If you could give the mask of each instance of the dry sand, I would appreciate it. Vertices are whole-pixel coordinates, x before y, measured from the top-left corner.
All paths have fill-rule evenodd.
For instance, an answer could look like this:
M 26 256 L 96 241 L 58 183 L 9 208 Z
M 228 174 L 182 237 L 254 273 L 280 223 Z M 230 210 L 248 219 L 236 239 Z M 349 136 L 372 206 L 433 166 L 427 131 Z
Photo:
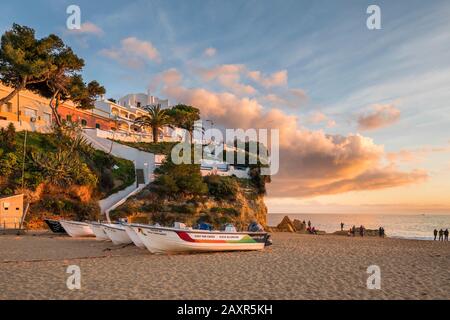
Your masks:
M 106 242 L 98 242 L 93 239 L 75 239 L 63 236 L 54 236 L 47 234 L 19 236 L 0 236 L 0 299 L 251 299 L 450 299 L 450 243 L 426 241 L 370 238 L 350 238 L 339 236 L 317 236 L 281 233 L 275 233 L 273 237 L 274 245 L 262 252 L 242 252 L 178 255 L 154 255 L 133 246 L 118 247 Z M 366 286 L 367 275 L 366 270 L 369 265 L 378 265 L 381 269 L 381 290 L 368 290 Z M 81 269 L 81 290 L 70 291 L 66 285 L 68 265 L 79 265 Z

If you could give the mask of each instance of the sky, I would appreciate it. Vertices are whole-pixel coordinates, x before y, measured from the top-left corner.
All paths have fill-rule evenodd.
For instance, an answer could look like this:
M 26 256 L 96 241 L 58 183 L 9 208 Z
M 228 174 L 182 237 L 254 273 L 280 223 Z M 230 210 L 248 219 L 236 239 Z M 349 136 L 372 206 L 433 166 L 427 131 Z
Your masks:
M 222 128 L 271 128 L 280 130 L 280 170 L 269 185 L 266 203 L 271 213 L 450 213 L 450 1 L 425 1 L 410 0 L 388 1 L 343 0 L 225 1 L 62 1 L 56 0 L 36 1 L 4 0 L 2 4 L 1 34 L 15 22 L 34 28 L 39 38 L 55 32 L 87 62 L 83 74 L 86 80 L 96 80 L 106 87 L 108 97 L 119 98 L 127 94 L 148 91 L 171 102 L 190 104 L 199 108 L 204 119 L 209 119 Z M 381 12 L 381 30 L 369 30 L 366 25 L 367 9 L 370 4 L 379 5 Z M 81 30 L 68 30 L 66 9 L 73 3 L 81 8 Z

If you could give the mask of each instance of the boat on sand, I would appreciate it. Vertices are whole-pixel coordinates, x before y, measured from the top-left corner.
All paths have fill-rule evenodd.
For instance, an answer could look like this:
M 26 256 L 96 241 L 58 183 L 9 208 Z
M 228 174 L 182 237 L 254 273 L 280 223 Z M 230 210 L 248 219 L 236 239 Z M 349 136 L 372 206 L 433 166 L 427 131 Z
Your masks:
M 132 228 L 144 244 L 147 249 L 153 253 L 171 253 L 194 252 L 234 251 L 263 250 L 268 243 L 269 236 L 267 232 L 254 232 L 246 231 L 242 232 L 230 231 L 221 231 L 195 230 L 191 228 L 175 228 L 135 224 L 130 224 Z
M 119 224 L 102 224 L 101 226 L 104 231 L 110 240 L 116 245 L 118 245 L 129 244 L 133 242 L 132 240 L 127 233 L 124 226 Z
M 133 229 L 130 225 L 124 224 L 123 227 L 124 227 L 127 234 L 135 245 L 140 248 L 146 249 L 144 248 L 146 248 L 144 244 L 138 235 Z
M 72 237 L 90 237 L 95 236 L 95 235 L 90 226 L 88 223 L 75 221 L 61 220 L 60 221 L 60 222 L 65 231 Z
M 50 229 L 53 233 L 62 234 L 66 234 L 66 232 L 65 230 L 62 226 L 59 220 L 49 219 L 44 219 L 45 222 Z
M 96 222 L 91 222 L 89 223 L 92 230 L 96 237 L 96 240 L 103 241 L 110 241 L 110 239 L 102 226 L 105 225 L 109 225 Z

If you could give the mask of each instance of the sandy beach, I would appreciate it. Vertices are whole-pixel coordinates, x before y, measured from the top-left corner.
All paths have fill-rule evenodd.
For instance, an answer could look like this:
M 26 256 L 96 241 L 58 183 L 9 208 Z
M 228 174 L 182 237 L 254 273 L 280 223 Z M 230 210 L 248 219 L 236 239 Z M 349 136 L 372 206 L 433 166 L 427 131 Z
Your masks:
M 285 233 L 273 233 L 274 245 L 262 252 L 243 252 L 181 255 L 153 255 L 134 246 L 117 247 L 108 242 L 98 242 L 94 239 L 76 239 L 44 233 L 36 235 L 14 236 L 0 236 L 0 299 L 223 299 L 430 299 L 450 299 L 450 243 L 410 240 L 369 238 L 349 238 L 341 236 L 315 236 Z M 70 291 L 65 284 L 68 276 L 66 270 L 69 265 L 78 265 L 81 269 L 81 290 Z M 366 286 L 367 268 L 371 265 L 378 265 L 381 269 L 381 290 L 368 290 Z

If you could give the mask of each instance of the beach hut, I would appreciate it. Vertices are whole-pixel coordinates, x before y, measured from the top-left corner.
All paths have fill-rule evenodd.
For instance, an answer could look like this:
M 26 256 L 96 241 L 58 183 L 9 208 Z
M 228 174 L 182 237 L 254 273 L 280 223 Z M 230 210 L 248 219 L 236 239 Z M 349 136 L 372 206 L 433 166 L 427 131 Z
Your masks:
M 8 196 L 6 197 L 0 196 L 0 229 L 20 229 L 22 225 L 22 221 L 24 213 L 24 209 L 23 202 L 24 195 L 20 194 L 18 195 Z

